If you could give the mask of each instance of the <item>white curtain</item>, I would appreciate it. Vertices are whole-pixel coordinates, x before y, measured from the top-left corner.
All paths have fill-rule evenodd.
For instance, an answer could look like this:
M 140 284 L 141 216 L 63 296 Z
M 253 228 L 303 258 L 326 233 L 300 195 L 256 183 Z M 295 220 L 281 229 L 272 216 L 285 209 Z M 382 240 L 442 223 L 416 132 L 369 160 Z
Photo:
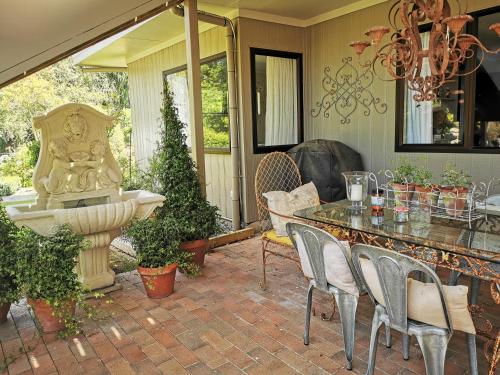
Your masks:
M 416 102 L 413 98 L 414 92 L 407 88 L 405 93 L 406 107 L 406 144 L 433 144 L 433 128 L 432 124 L 433 120 L 432 101 L 428 101 Z M 424 77 L 431 74 L 427 58 L 424 58 L 421 76 Z M 430 32 L 421 33 L 422 44 L 423 48 L 428 48 Z
M 191 138 L 189 122 L 189 101 L 187 79 L 187 75 L 186 71 L 181 71 L 176 73 L 168 75 L 167 79 L 170 91 L 173 93 L 173 97 L 174 105 L 178 111 L 179 119 L 187 126 L 183 129 L 187 137 L 186 142 L 187 146 L 191 146 Z
M 295 59 L 272 57 L 268 56 L 266 59 L 266 103 L 265 126 L 265 145 L 277 145 L 294 144 L 298 142 L 297 138 L 298 114 L 297 91 L 297 68 Z

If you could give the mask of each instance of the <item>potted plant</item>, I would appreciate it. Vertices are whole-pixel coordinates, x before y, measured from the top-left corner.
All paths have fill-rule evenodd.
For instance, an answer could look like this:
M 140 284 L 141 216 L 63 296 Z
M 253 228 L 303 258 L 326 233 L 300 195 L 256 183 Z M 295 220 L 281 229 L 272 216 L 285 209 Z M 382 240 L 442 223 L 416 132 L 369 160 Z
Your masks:
M 191 255 L 179 249 L 179 244 L 176 240 L 172 240 L 172 236 L 168 234 L 169 225 L 166 221 L 162 220 L 156 216 L 150 219 L 145 219 L 133 221 L 126 230 L 125 235 L 131 242 L 132 246 L 136 253 L 137 259 L 137 269 L 149 298 L 163 298 L 173 293 L 177 267 L 179 266 L 186 270 L 191 274 L 196 273 L 196 268 L 191 261 Z
M 413 197 L 415 186 L 414 180 L 417 167 L 412 164 L 408 159 L 402 159 L 398 168 L 394 170 L 393 177 L 391 184 L 394 191 L 395 203 L 396 206 L 405 206 L 409 204 Z
M 441 176 L 442 180 L 440 187 L 441 195 L 447 214 L 456 217 L 461 216 L 464 211 L 470 184 L 471 184 L 471 176 L 464 174 L 463 170 L 458 170 L 455 165 L 449 164 L 444 168 Z
M 17 228 L 7 215 L 4 207 L 0 203 L 0 287 L 0 323 L 6 322 L 11 303 L 17 301 L 20 296 L 19 289 L 15 279 L 16 261 L 16 256 L 15 249 Z
M 162 111 L 163 119 L 163 127 L 155 155 L 151 161 L 150 166 L 151 181 L 153 181 L 151 188 L 166 197 L 163 206 L 157 210 L 158 218 L 168 223 L 170 228 L 169 232 L 179 241 L 182 249 L 193 254 L 193 262 L 201 267 L 204 262 L 205 254 L 208 249 L 208 238 L 220 231 L 218 208 L 209 204 L 202 193 L 195 165 L 186 144 L 185 125 L 179 119 L 177 110 L 174 106 L 173 97 L 165 81 L 164 92 L 164 98 Z
M 42 236 L 27 228 L 21 228 L 17 234 L 16 249 L 16 257 L 17 281 L 33 310 L 41 329 L 45 333 L 58 332 L 74 323 L 75 305 L 82 300 L 83 288 L 75 271 L 79 253 L 87 248 L 87 244 L 82 235 L 74 233 L 69 225 L 63 225 L 56 228 L 53 234 L 47 237 Z
M 426 210 L 433 207 L 437 206 L 439 195 L 438 191 L 436 190 L 436 186 L 432 182 L 433 176 L 431 171 L 422 167 L 416 169 L 414 177 L 415 187 L 420 207 Z

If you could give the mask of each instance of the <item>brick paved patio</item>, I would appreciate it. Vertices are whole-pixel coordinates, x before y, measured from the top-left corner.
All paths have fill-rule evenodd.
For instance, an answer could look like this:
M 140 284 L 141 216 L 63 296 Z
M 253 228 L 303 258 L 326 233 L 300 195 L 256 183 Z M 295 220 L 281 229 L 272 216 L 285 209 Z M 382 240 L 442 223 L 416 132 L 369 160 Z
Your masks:
M 100 302 L 102 309 L 112 314 L 109 319 L 85 322 L 83 335 L 64 340 L 46 336 L 43 340 L 37 337 L 32 318 L 23 304 L 11 308 L 12 315 L 7 323 L 0 326 L 0 363 L 10 362 L 8 369 L 0 374 L 108 374 L 266 374 L 364 374 L 368 353 L 369 331 L 373 308 L 367 296 L 361 298 L 358 309 L 354 368 L 352 372 L 344 369 L 343 343 L 337 313 L 332 321 L 322 321 L 318 316 L 314 317 L 311 326 L 311 344 L 307 347 L 302 344 L 303 321 L 305 305 L 306 283 L 292 263 L 281 260 L 272 260 L 268 291 L 259 289 L 260 271 L 260 241 L 256 238 L 241 243 L 225 246 L 208 255 L 203 275 L 191 280 L 178 273 L 175 294 L 163 300 L 146 299 L 139 277 L 135 273 L 121 274 L 118 278 L 124 289 L 111 294 L 112 303 Z M 402 360 L 400 335 L 394 334 L 394 344 L 391 350 L 379 345 L 377 366 L 379 374 L 425 374 L 424 366 L 416 341 L 412 340 L 410 361 Z M 452 339 L 448 353 L 446 374 L 467 374 L 467 354 L 464 334 L 457 333 Z M 317 312 L 329 312 L 330 299 L 316 293 L 315 304 Z M 478 339 L 478 352 L 480 363 L 480 374 L 486 373 L 486 364 L 482 351 L 482 344 Z

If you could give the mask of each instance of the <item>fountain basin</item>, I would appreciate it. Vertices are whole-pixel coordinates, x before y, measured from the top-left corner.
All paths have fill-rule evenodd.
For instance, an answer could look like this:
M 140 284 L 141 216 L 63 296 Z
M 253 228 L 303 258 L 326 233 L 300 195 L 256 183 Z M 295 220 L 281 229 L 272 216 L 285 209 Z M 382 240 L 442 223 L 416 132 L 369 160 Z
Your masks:
M 121 201 L 73 208 L 41 209 L 35 204 L 29 204 L 11 205 L 6 208 L 9 216 L 18 226 L 25 226 L 30 228 L 40 235 L 49 236 L 60 225 L 69 224 L 75 232 L 84 235 L 85 239 L 89 241 L 90 245 L 88 249 L 80 253 L 78 263 L 78 272 L 85 287 L 92 290 L 108 287 L 114 284 L 115 276 L 114 272 L 109 266 L 109 247 L 111 243 L 121 232 L 121 228 L 131 220 L 149 217 L 155 208 L 162 205 L 165 198 L 161 195 L 141 190 L 124 192 L 120 194 Z

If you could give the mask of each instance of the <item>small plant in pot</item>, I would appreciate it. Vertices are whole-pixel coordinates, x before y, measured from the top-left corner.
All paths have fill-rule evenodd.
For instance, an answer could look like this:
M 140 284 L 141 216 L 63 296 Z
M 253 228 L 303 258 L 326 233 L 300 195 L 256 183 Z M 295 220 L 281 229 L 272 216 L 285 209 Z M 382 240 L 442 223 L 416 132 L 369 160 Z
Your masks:
M 75 327 L 75 305 L 83 301 L 83 288 L 75 271 L 79 253 L 87 248 L 87 243 L 82 235 L 74 233 L 69 225 L 63 225 L 54 230 L 52 235 L 46 237 L 39 235 L 28 228 L 21 228 L 17 234 L 16 255 L 17 281 L 33 310 L 40 327 L 44 333 L 60 332 L 64 329 L 70 329 Z
M 424 210 L 428 210 L 437 206 L 439 196 L 439 192 L 436 188 L 436 185 L 432 183 L 433 176 L 431 171 L 425 168 L 421 167 L 415 171 L 414 181 L 415 183 L 415 189 L 418 199 L 420 207 L 424 209 Z
M 448 164 L 444 169 L 441 176 L 442 180 L 440 187 L 441 195 L 447 214 L 454 217 L 457 217 L 462 215 L 464 211 L 471 182 L 471 177 L 467 175 L 461 170 L 457 169 L 455 165 Z
M 125 235 L 131 242 L 132 246 L 136 253 L 137 259 L 137 269 L 143 282 L 148 297 L 153 298 L 163 298 L 173 293 L 177 267 L 182 267 L 189 274 L 195 274 L 198 269 L 191 261 L 191 255 L 180 250 L 178 241 L 171 239 L 174 237 L 168 234 L 168 223 L 156 217 L 152 218 L 133 221 L 126 230 Z
M 150 176 L 153 183 L 151 187 L 154 191 L 165 196 L 164 206 L 157 208 L 157 217 L 169 226 L 169 231 L 180 243 L 182 249 L 193 254 L 193 262 L 201 267 L 204 263 L 205 254 L 208 249 L 208 238 L 220 232 L 218 208 L 209 204 L 203 195 L 195 164 L 192 159 L 186 141 L 185 126 L 180 120 L 173 101 L 173 97 L 165 80 L 162 114 L 163 118 L 163 126 L 155 154 L 150 163 Z
M 408 159 L 402 159 L 398 168 L 394 170 L 393 176 L 393 180 L 391 181 L 391 185 L 394 191 L 395 203 L 396 206 L 407 206 L 412 199 L 414 194 L 415 186 L 414 180 L 417 169 Z
M 16 281 L 16 256 L 15 249 L 17 228 L 7 215 L 4 207 L 0 204 L 0 323 L 6 322 L 11 303 L 16 302 L 20 296 L 18 285 Z

